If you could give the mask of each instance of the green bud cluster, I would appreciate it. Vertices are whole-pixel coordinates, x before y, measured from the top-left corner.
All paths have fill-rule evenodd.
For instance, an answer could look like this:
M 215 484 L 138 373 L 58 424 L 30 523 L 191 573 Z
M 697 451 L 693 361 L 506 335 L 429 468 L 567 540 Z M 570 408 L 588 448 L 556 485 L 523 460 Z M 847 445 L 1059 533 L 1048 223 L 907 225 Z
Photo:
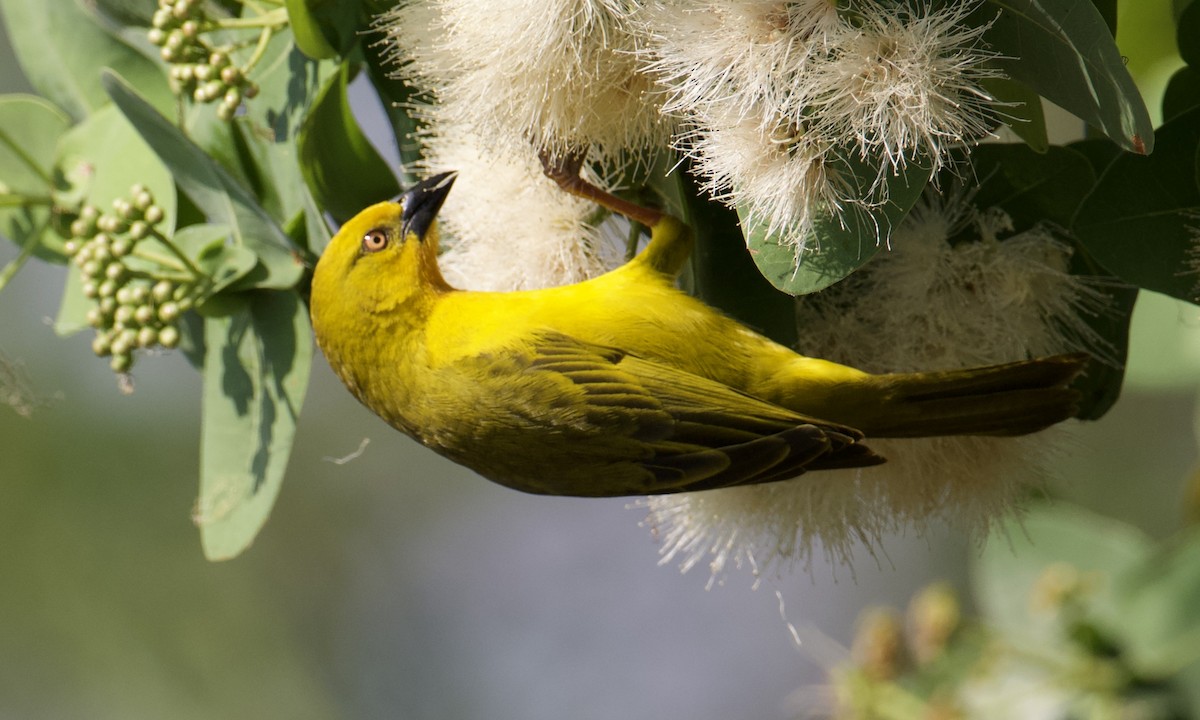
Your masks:
M 159 0 L 159 6 L 153 16 L 148 38 L 152 44 L 160 47 L 162 59 L 170 64 L 169 76 L 175 93 L 201 103 L 218 103 L 217 114 L 223 120 L 231 120 L 244 99 L 253 98 L 258 92 L 258 86 L 247 77 L 245 70 L 232 62 L 228 47 L 215 48 L 201 35 L 211 24 L 204 10 L 202 0 Z
M 164 213 L 145 186 L 134 185 L 129 197 L 114 200 L 112 213 L 101 213 L 95 206 L 85 205 L 70 227 L 71 238 L 66 244 L 66 251 L 83 276 L 83 295 L 93 302 L 86 315 L 88 324 L 97 331 L 91 347 L 98 356 L 110 358 L 110 366 L 115 372 L 126 373 L 132 368 L 135 350 L 155 347 L 174 348 L 180 342 L 179 316 L 194 305 L 200 291 L 199 280 L 180 280 L 177 276 L 163 277 L 144 268 L 152 263 L 131 264 L 138 242 L 152 236 L 159 237 L 156 227 L 164 218 Z

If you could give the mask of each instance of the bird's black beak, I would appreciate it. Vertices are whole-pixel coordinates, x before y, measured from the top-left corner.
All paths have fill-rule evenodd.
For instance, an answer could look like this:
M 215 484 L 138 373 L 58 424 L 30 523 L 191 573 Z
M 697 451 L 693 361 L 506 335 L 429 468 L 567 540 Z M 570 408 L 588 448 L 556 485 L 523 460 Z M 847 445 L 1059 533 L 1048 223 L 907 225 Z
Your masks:
M 432 176 L 416 184 L 401 196 L 402 209 L 402 237 L 407 237 L 411 231 L 420 241 L 424 238 L 443 204 L 457 176 L 457 172 L 451 171 Z

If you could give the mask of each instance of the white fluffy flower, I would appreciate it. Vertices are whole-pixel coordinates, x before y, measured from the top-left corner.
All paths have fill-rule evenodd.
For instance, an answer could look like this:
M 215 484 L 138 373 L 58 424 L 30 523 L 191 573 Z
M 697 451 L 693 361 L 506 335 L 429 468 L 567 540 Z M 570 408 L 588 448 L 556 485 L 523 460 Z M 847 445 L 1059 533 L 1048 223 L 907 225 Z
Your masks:
M 491 146 L 516 147 L 527 143 L 555 154 L 593 145 L 607 159 L 617 159 L 624 150 L 641 151 L 666 143 L 670 128 L 658 111 L 652 80 L 640 71 L 622 2 L 615 0 L 512 0 L 505 2 L 470 0 L 408 1 L 381 17 L 378 24 L 387 34 L 398 74 L 454 110 L 456 122 L 466 123 Z
M 450 170 L 458 171 L 455 191 L 448 196 L 439 217 L 446 247 L 439 261 L 448 283 L 471 290 L 508 290 L 531 289 L 578 282 L 618 265 L 622 258 L 617 234 L 629 226 L 621 222 L 606 222 L 599 227 L 594 223 L 595 205 L 568 194 L 543 175 L 540 163 L 532 148 L 489 148 L 471 129 L 440 117 L 445 106 L 427 109 L 430 130 L 424 135 L 425 157 L 420 169 L 424 175 Z M 602 184 L 599 177 L 589 176 L 592 184 Z
M 636 15 L 647 39 L 641 53 L 669 94 L 663 109 L 678 114 L 690 129 L 677 144 L 695 159 L 713 197 L 750 210 L 755 221 L 784 242 L 796 245 L 798 255 L 816 217 L 831 214 L 840 217 L 851 204 L 869 210 L 889 202 L 888 180 L 914 160 L 936 171 L 948 162 L 951 149 L 987 135 L 991 100 L 979 83 L 998 74 L 985 66 L 992 54 L 980 47 L 983 28 L 963 24 L 979 2 L 948 3 L 935 9 L 926 2 L 913 10 L 900 3 L 857 2 L 850 11 L 829 0 L 806 0 L 788 3 L 763 0 L 702 1 L 658 0 L 649 3 Z M 871 176 L 853 179 L 848 168 L 834 173 L 833 155 L 860 158 Z
M 826 51 L 828 33 L 841 30 L 835 4 L 827 0 L 802 0 L 794 3 L 776 0 L 654 0 L 641 6 L 635 15 L 646 40 L 641 50 L 648 71 L 656 75 L 667 90 L 668 99 L 664 104 L 664 112 L 688 115 L 718 107 L 734 117 L 755 112 L 760 105 L 777 106 L 786 99 L 793 76 L 804 69 L 808 57 Z
M 863 160 L 883 160 L 886 164 L 880 171 L 880 180 L 915 159 L 928 159 L 935 172 L 947 161 L 949 150 L 989 134 L 989 107 L 994 99 L 980 86 L 983 80 L 1000 76 L 1000 72 L 985 65 L 995 55 L 980 47 L 980 38 L 988 26 L 969 27 L 962 22 L 975 9 L 975 3 L 950 3 L 935 11 L 927 4 L 915 13 L 900 8 L 893 12 L 863 13 L 859 29 L 841 34 L 832 53 L 825 61 L 812 63 L 803 81 L 807 87 L 791 96 L 791 112 L 808 114 L 819 132 L 851 143 Z
M 1011 229 L 1008 217 L 998 211 L 979 213 L 961 193 L 945 198 L 929 192 L 897 232 L 893 248 L 838 285 L 798 301 L 799 351 L 877 372 L 951 369 L 1079 350 L 1103 356 L 1107 348 L 1084 319 L 1104 309 L 1104 297 L 1088 279 L 1067 273 L 1070 248 L 1040 227 L 1001 239 Z M 651 511 L 648 522 L 664 538 L 663 561 L 680 560 L 684 570 L 707 558 L 714 574 L 745 563 L 757 572 L 806 560 L 818 546 L 835 559 L 844 559 L 854 541 L 874 542 L 883 532 L 910 525 L 919 530 L 936 517 L 967 527 L 984 526 L 1018 500 L 1024 488 L 1045 478 L 1044 464 L 1064 434 L 1057 428 L 1018 438 L 949 437 L 902 440 L 867 440 L 889 462 L 864 469 L 814 472 L 788 482 L 650 498 L 641 503 Z M 949 243 L 968 232 L 974 241 Z
M 732 206 L 746 208 L 751 223 L 765 225 L 769 234 L 788 238 L 800 248 L 821 214 L 840 212 L 843 204 L 855 200 L 831 159 L 831 148 L 823 138 L 804 131 L 781 116 L 765 117 L 745 115 L 739 118 L 705 118 L 686 139 L 703 182 L 702 188 L 714 197 Z

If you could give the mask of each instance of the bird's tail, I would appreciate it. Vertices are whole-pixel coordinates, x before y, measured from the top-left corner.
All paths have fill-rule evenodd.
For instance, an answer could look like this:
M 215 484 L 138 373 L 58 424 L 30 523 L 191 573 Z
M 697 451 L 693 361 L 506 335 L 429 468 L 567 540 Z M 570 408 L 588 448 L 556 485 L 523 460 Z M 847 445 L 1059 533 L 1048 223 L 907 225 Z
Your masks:
M 1080 394 L 1069 385 L 1083 370 L 1090 357 L 1083 353 L 1060 355 L 997 365 L 950 371 L 878 375 L 872 379 L 878 381 L 877 409 L 847 423 L 863 432 L 868 437 L 917 437 L 951 435 L 1020 435 L 1038 431 L 1077 414 Z

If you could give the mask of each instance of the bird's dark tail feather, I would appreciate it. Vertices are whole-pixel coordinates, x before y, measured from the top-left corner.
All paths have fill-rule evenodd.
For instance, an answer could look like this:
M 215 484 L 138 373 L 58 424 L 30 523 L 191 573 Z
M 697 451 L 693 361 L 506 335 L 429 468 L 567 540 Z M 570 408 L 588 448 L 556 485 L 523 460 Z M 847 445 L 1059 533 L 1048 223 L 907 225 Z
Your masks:
M 1079 393 L 1069 385 L 1084 369 L 1089 359 L 1085 353 L 1060 355 L 998 365 L 942 372 L 882 375 L 879 379 L 886 388 L 883 410 L 856 426 L 868 437 L 917 437 L 951 435 L 1022 435 L 1040 430 L 1073 416 L 1078 412 Z

